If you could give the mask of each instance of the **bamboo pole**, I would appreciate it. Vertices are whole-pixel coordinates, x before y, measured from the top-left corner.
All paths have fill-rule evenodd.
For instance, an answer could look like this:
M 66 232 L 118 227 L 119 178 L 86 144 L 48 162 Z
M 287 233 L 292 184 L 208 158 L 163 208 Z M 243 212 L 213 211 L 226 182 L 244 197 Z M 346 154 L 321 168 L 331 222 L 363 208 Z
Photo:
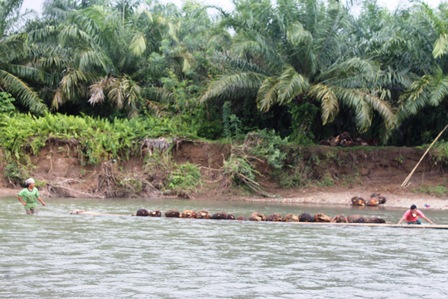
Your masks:
M 431 148 L 435 143 L 441 136 L 443 133 L 448 127 L 448 124 L 439 134 L 434 140 L 422 156 L 419 161 L 411 172 L 406 178 L 401 185 L 401 187 L 406 187 L 410 179 L 415 171 L 419 165 Z
M 320 222 L 287 222 L 289 223 L 301 226 L 347 226 L 370 227 L 380 227 L 399 228 L 422 229 L 448 229 L 448 225 L 425 225 L 427 224 L 419 225 L 400 224 L 384 223 L 340 223 Z

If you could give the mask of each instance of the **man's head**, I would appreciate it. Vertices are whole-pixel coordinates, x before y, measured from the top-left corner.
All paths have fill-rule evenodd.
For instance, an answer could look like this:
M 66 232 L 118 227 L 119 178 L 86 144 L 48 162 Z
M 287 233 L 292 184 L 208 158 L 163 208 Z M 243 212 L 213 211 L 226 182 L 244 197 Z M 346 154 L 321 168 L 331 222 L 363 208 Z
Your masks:
M 417 207 L 414 203 L 413 205 L 411 205 L 410 209 L 413 210 L 417 209 Z
M 27 187 L 33 184 L 35 184 L 35 180 L 32 178 L 28 178 L 25 182 L 25 184 Z

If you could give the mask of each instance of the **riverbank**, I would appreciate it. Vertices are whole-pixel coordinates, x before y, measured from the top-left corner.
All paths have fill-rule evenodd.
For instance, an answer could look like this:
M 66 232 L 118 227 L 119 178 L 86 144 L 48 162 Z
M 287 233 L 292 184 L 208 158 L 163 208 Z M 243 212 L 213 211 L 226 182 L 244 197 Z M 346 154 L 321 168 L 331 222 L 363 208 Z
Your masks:
M 448 210 L 448 199 L 431 196 L 424 194 L 417 194 L 403 190 L 397 190 L 393 192 L 389 192 L 385 190 L 367 190 L 364 188 L 343 189 L 339 188 L 329 188 L 324 190 L 308 190 L 296 191 L 288 196 L 274 199 L 267 199 L 263 198 L 259 199 L 248 199 L 251 201 L 271 201 L 287 203 L 316 205 L 325 206 L 351 206 L 351 197 L 358 196 L 368 199 L 373 192 L 379 192 L 382 196 L 386 197 L 387 201 L 384 205 L 384 207 L 391 208 L 397 208 L 408 209 L 413 203 L 420 209 L 425 209 L 426 206 L 431 209 Z M 370 209 L 374 209 L 378 207 L 366 207 Z
M 270 168 L 268 164 L 260 160 L 253 164 L 256 181 L 260 188 L 249 190 L 248 186 L 235 181 L 224 168 L 224 162 L 230 159 L 230 146 L 225 144 L 185 141 L 177 143 L 163 165 L 147 162 L 143 156 L 133 156 L 126 160 L 112 160 L 93 165 L 84 165 L 79 149 L 50 142 L 31 158 L 32 169 L 30 175 L 40 182 L 42 196 L 47 199 L 68 197 L 73 198 L 134 198 L 161 199 L 174 197 L 184 199 L 259 202 L 272 202 L 326 206 L 350 206 L 352 197 L 357 196 L 368 199 L 372 193 L 379 193 L 388 199 L 384 207 L 406 209 L 414 204 L 423 209 L 427 204 L 433 209 L 448 210 L 448 194 L 447 190 L 448 174 L 445 168 L 428 155 L 414 172 L 407 188 L 402 188 L 401 184 L 419 161 L 424 151 L 418 148 L 370 147 L 348 148 L 321 146 L 299 147 L 288 147 L 282 171 Z M 187 168 L 179 168 L 187 163 L 199 168 L 201 179 L 194 185 L 192 180 L 182 189 L 178 179 L 177 185 L 172 183 L 171 173 L 177 174 L 176 178 L 192 177 Z M 5 173 L 6 165 L 0 165 L 0 197 L 15 197 L 20 187 L 12 188 L 11 180 L 6 178 Z
M 414 203 L 421 209 L 427 209 L 426 206 L 431 209 L 448 210 L 448 199 L 444 198 L 440 198 L 424 194 L 417 194 L 400 188 L 396 188 L 389 186 L 381 189 L 375 188 L 368 190 L 364 187 L 350 188 L 345 189 L 338 187 L 314 189 L 303 189 L 283 191 L 274 198 L 268 198 L 249 196 L 226 196 L 217 197 L 205 194 L 199 194 L 191 200 L 211 200 L 234 201 L 257 202 L 271 202 L 293 204 L 307 204 L 317 206 L 345 206 L 350 207 L 352 196 L 359 196 L 368 199 L 371 193 L 378 192 L 388 200 L 383 206 L 388 208 L 407 209 Z M 0 197 L 15 197 L 19 190 L 8 188 L 0 188 Z M 41 193 L 44 198 L 47 195 L 44 189 Z M 374 209 L 377 207 L 366 207 L 370 209 Z M 51 202 L 51 198 L 46 200 Z

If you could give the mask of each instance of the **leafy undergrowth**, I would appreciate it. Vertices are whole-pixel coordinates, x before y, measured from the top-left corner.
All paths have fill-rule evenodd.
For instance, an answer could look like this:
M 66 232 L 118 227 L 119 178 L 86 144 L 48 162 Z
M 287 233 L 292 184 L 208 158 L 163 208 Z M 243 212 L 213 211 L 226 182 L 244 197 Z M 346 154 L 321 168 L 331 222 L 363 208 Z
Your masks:
M 445 184 L 440 184 L 436 185 L 422 185 L 416 188 L 412 189 L 412 192 L 419 194 L 426 194 L 431 196 L 440 197 L 438 198 L 447 197 L 448 195 L 448 189 Z

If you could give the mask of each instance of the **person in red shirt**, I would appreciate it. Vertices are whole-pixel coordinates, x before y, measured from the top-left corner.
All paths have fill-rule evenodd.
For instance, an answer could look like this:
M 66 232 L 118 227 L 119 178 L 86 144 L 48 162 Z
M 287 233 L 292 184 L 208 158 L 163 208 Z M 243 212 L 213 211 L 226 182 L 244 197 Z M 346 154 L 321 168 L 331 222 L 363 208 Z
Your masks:
M 413 204 L 410 208 L 410 210 L 406 211 L 403 216 L 398 223 L 399 225 L 404 219 L 409 224 L 421 224 L 421 221 L 419 220 L 419 216 L 420 217 L 424 219 L 431 224 L 434 224 L 431 220 L 426 217 L 425 216 L 421 211 L 417 209 L 416 205 Z

